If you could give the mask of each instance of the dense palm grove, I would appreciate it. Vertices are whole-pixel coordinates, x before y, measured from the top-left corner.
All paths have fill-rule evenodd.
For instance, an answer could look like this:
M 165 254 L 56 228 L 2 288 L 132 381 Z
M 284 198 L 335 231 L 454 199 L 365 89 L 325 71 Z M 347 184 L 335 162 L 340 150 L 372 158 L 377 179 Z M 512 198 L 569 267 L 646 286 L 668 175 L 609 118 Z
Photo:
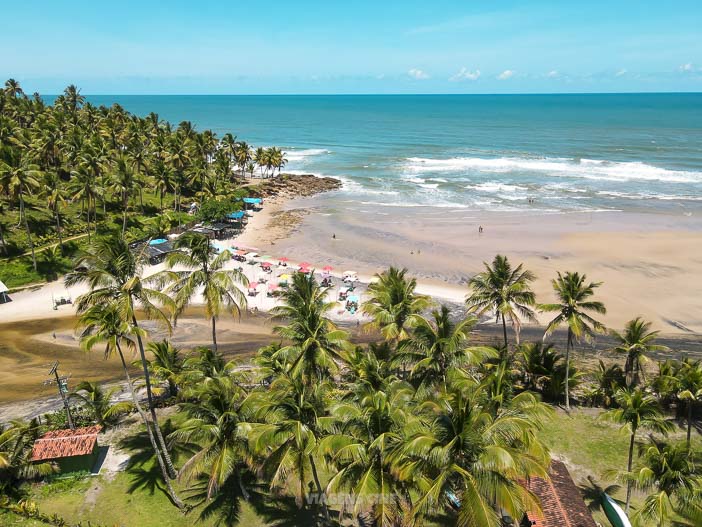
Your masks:
M 196 133 L 187 122 L 174 129 L 154 115 L 142 120 L 117 108 L 93 108 L 72 86 L 49 107 L 37 97 L 26 98 L 16 83 L 8 80 L 0 102 L 0 181 L 4 206 L 16 209 L 30 249 L 35 235 L 27 209 L 28 198 L 39 192 L 56 224 L 52 234 L 62 236 L 62 201 L 79 200 L 90 243 L 75 257 L 65 283 L 88 285 L 88 291 L 76 300 L 83 348 L 119 358 L 131 401 L 113 402 L 113 390 L 85 381 L 70 396 L 78 421 L 111 427 L 133 412 L 142 424 L 132 443 L 145 446 L 129 463 L 138 470 L 156 467 L 158 484 L 182 513 L 236 525 L 244 502 L 261 511 L 280 509 L 291 525 L 357 524 L 391 526 L 447 524 L 470 527 L 499 526 L 503 515 L 518 519 L 539 505 L 523 484 L 527 478 L 546 475 L 551 456 L 538 434 L 558 404 L 578 403 L 607 408 L 602 417 L 618 423 L 630 436 L 627 466 L 618 467 L 616 476 L 626 488 L 625 508 L 630 509 L 633 490 L 645 491 L 645 500 L 631 511 L 638 525 L 670 525 L 673 520 L 695 525 L 702 523 L 702 454 L 693 441 L 695 411 L 702 399 L 702 363 L 690 360 L 666 360 L 647 367 L 649 354 L 665 352 L 648 322 L 636 317 L 620 332 L 609 330 L 596 318 L 607 310 L 596 298 L 599 284 L 578 273 L 561 273 L 552 281 L 555 303 L 538 303 L 531 289 L 533 274 L 499 255 L 470 281 L 465 309 L 458 313 L 415 292 L 416 282 L 402 270 L 390 268 L 371 283 L 363 310 L 369 321 L 364 329 L 376 340 L 360 347 L 329 318 L 333 302 L 311 274 L 296 273 L 272 314 L 277 340 L 257 352 L 252 365 L 242 366 L 226 359 L 217 348 L 217 319 L 246 310 L 246 277 L 230 264 L 231 252 L 215 253 L 207 238 L 193 233 L 180 236 L 163 272 L 144 277 L 144 262 L 129 247 L 130 211 L 140 208 L 140 188 L 156 187 L 164 204 L 178 212 L 182 198 L 190 194 L 217 197 L 234 183 L 234 171 L 272 170 L 284 161 L 265 161 L 279 150 L 255 152 L 229 135 L 218 141 L 210 132 Z M 32 444 L 47 428 L 66 426 L 61 412 L 47 419 L 6 423 L 0 429 L 0 505 L 17 510 L 31 482 L 52 476 L 55 466 L 29 462 Z M 196 295 L 201 295 L 212 331 L 212 345 L 185 351 L 149 338 L 148 329 L 156 324 L 170 330 Z M 591 375 L 577 369 L 571 358 L 573 348 L 607 330 L 615 341 L 621 364 L 603 364 Z M 520 342 L 521 321 L 534 322 L 538 312 L 551 314 L 545 337 L 562 327 L 566 333 L 564 354 L 547 341 Z M 503 334 L 496 346 L 476 345 L 471 333 L 480 315 L 494 316 Z M 681 442 L 667 438 L 676 422 L 686 427 L 687 437 Z M 158 407 L 176 406 L 178 419 L 159 420 Z M 118 211 L 110 228 L 106 211 Z
M 120 232 L 132 238 L 161 235 L 184 219 L 188 198 L 202 202 L 234 195 L 243 177 L 254 175 L 269 176 L 280 170 L 287 161 L 278 147 L 256 149 L 228 133 L 219 138 L 209 130 L 198 133 L 190 122 L 183 121 L 176 128 L 153 113 L 144 118 L 130 114 L 117 104 L 110 107 L 96 107 L 86 101 L 75 86 L 70 86 L 48 106 L 38 94 L 28 97 L 16 81 L 9 79 L 0 92 L 0 257 L 27 254 L 35 275 L 50 276 L 52 270 L 64 271 L 60 258 L 75 251 L 75 244 L 65 244 L 65 239 L 90 241 L 91 236 Z M 57 244 L 54 250 L 38 250 Z M 13 276 L 4 276 L 5 281 L 13 282 Z
M 150 454 L 138 458 L 140 463 L 156 463 L 166 492 L 184 513 L 218 517 L 224 526 L 237 523 L 243 501 L 262 507 L 288 507 L 300 525 L 332 525 L 351 519 L 365 525 L 419 525 L 438 522 L 466 526 L 498 526 L 504 514 L 516 518 L 539 506 L 522 484 L 529 476 L 545 476 L 551 456 L 536 434 L 554 410 L 543 401 L 565 402 L 565 389 L 576 389 L 583 375 L 550 345 L 540 342 L 518 343 L 519 318 L 532 318 L 537 310 L 557 313 L 547 331 L 563 323 L 567 328 L 567 350 L 605 327 L 588 313 L 605 311 L 593 297 L 598 285 L 575 273 L 564 273 L 552 282 L 559 303 L 539 305 L 528 287 L 533 275 L 499 256 L 471 281 L 467 313 L 458 317 L 415 292 L 415 282 L 402 270 L 391 268 L 370 285 L 363 310 L 371 320 L 366 328 L 380 338 L 367 346 L 357 346 L 328 317 L 332 304 L 312 274 L 297 273 L 272 314 L 280 340 L 258 351 L 252 367 L 240 367 L 217 351 L 215 320 L 222 314 L 246 308 L 239 288 L 246 280 L 238 271 L 222 269 L 230 253 L 214 254 L 205 238 L 196 234 L 183 238 L 183 254 L 171 255 L 170 270 L 143 278 L 141 261 L 121 237 L 96 239 L 65 279 L 69 284 L 87 283 L 90 290 L 77 300 L 84 347 L 120 357 L 132 402 L 111 405 L 109 393 L 90 383 L 81 383 L 72 397 L 91 421 L 110 427 L 123 412 L 136 411 L 141 419 Z M 672 518 L 692 524 L 701 520 L 700 454 L 691 443 L 694 405 L 702 398 L 702 364 L 688 360 L 660 362 L 657 374 L 646 377 L 647 353 L 663 350 L 647 322 L 634 318 L 621 333 L 612 332 L 625 367 L 602 365 L 593 382 L 579 390 L 582 400 L 610 408 L 602 416 L 622 425 L 631 436 L 628 464 L 616 476 L 627 486 L 627 509 L 633 488 L 645 490 L 650 494 L 633 514 L 639 525 L 667 525 Z M 51 474 L 52 466 L 28 463 L 31 443 L 46 426 L 34 421 L 6 423 L 0 436 L 0 471 L 5 495 L 21 498 L 24 482 Z M 203 289 L 207 315 L 212 321 L 213 346 L 183 352 L 166 341 L 149 343 L 144 318 L 170 328 L 197 289 Z M 516 337 L 511 343 L 504 323 L 504 340 L 497 347 L 475 346 L 470 340 L 476 312 L 497 313 L 498 322 L 509 320 Z M 665 410 L 675 405 L 688 430 L 686 442 L 667 441 L 675 417 Z M 155 408 L 162 403 L 176 404 L 183 419 L 162 427 Z M 135 352 L 142 374 L 138 385 L 130 375 L 129 362 Z

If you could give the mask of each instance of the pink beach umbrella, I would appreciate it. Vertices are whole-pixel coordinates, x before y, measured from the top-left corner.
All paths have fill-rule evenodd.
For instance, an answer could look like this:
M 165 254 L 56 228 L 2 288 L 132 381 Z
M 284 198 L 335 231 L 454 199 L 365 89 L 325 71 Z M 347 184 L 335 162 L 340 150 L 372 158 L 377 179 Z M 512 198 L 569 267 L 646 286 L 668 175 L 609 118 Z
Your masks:
M 328 265 L 323 267 L 323 271 L 328 272 L 332 271 L 333 269 L 333 267 Z
M 249 291 L 257 289 L 259 284 L 257 283 L 259 282 L 251 282 L 248 287 Z

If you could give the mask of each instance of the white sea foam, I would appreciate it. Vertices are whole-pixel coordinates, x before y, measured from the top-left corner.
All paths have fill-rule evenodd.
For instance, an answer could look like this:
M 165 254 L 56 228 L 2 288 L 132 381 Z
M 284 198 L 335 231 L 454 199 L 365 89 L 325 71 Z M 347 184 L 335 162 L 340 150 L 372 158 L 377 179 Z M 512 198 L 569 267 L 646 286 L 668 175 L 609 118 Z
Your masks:
M 641 162 L 618 162 L 602 160 L 584 159 L 508 157 L 493 158 L 461 157 L 442 159 L 412 157 L 407 159 L 403 167 L 408 173 L 423 174 L 439 172 L 459 172 L 472 171 L 494 173 L 523 172 L 542 173 L 555 177 L 567 177 L 597 180 L 622 181 L 638 180 L 653 181 L 661 181 L 671 183 L 702 183 L 702 172 L 694 171 L 672 170 L 651 165 Z
M 483 183 L 468 185 L 464 188 L 473 189 L 478 191 L 491 193 L 496 192 L 511 192 L 526 191 L 529 189 L 523 186 L 508 184 L 497 182 L 492 181 Z
M 332 152 L 326 149 L 312 148 L 310 149 L 292 149 L 284 151 L 285 156 L 289 162 L 298 162 L 305 161 L 307 158 L 317 156 L 329 154 Z

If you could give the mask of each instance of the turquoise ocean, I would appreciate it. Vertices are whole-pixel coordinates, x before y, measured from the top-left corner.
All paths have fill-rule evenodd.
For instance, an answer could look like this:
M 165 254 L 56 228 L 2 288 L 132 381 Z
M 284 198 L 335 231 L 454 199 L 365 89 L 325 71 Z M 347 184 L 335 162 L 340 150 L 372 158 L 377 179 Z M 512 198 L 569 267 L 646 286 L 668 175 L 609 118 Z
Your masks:
M 95 105 L 119 104 L 135 114 L 145 115 L 153 111 L 173 123 L 190 120 L 198 130 L 211 129 L 220 136 L 230 131 L 253 146 L 281 146 L 287 153 L 286 171 L 339 177 L 345 186 L 332 198 L 351 210 L 355 207 L 420 207 L 498 211 L 605 211 L 610 210 L 691 214 L 702 210 L 702 94 L 604 94 L 600 95 L 545 95 L 233 96 L 86 96 Z

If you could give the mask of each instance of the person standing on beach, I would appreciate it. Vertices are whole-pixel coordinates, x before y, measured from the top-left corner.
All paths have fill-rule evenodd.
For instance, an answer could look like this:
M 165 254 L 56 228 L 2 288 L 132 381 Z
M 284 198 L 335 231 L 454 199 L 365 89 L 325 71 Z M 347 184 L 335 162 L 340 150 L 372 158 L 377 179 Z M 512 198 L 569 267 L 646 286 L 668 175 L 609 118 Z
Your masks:
M 483 233 L 483 229 L 482 225 L 480 225 L 478 230 L 479 234 L 482 234 Z

